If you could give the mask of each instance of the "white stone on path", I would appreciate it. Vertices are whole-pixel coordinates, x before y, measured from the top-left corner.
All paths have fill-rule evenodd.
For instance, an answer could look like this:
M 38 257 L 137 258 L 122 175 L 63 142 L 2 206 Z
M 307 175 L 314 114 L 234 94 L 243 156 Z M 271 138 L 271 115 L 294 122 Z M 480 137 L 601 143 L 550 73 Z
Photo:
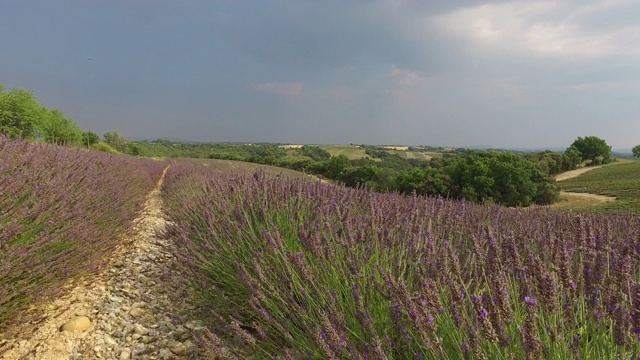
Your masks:
M 85 316 L 78 316 L 70 320 L 61 327 L 61 331 L 84 331 L 88 329 L 91 325 L 91 322 L 89 318 Z

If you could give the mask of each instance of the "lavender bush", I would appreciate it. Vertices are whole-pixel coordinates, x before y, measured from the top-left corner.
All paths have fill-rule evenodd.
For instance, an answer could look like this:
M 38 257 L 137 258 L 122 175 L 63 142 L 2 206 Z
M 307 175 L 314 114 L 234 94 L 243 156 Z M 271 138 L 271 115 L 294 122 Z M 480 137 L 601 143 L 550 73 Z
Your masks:
M 24 310 L 36 302 L 58 294 L 63 284 L 69 280 L 100 268 L 121 240 L 121 236 L 142 206 L 146 195 L 155 185 L 163 170 L 163 164 L 156 161 L 55 146 L 8 140 L 0 135 L 0 330 L 36 314 L 25 314 Z
M 168 213 L 174 223 L 168 234 L 179 242 L 183 252 L 179 255 L 184 267 L 191 274 L 196 295 L 210 315 L 210 325 L 221 337 L 243 339 L 248 348 L 266 358 L 395 359 L 629 359 L 640 354 L 640 293 L 638 267 L 640 219 L 636 217 L 561 213 L 545 209 L 512 209 L 461 202 L 357 190 L 297 179 L 268 178 L 263 175 L 227 175 L 201 167 L 174 165 L 167 174 L 164 188 Z

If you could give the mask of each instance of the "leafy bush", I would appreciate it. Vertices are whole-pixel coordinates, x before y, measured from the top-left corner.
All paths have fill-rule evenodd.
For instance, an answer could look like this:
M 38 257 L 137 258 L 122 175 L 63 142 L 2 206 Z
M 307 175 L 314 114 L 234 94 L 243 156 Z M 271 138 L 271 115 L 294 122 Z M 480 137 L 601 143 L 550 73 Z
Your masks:
M 628 216 L 578 215 L 541 209 L 518 210 L 391 193 L 383 194 L 300 180 L 266 178 L 262 175 L 223 175 L 202 167 L 172 166 L 167 174 L 164 187 L 167 209 L 173 223 L 169 234 L 180 246 L 179 258 L 186 273 L 190 274 L 200 303 L 210 311 L 210 325 L 220 336 L 245 340 L 247 346 L 261 358 L 410 359 L 570 359 L 628 359 L 640 352 L 636 333 L 640 327 L 640 276 L 638 258 L 640 246 L 640 218 Z
M 331 159 L 331 154 L 325 150 L 317 146 L 303 145 L 300 150 L 301 155 L 306 156 L 316 161 L 323 161 Z
M 119 154 L 119 152 L 108 144 L 104 142 L 99 142 L 92 145 L 91 144 L 91 148 L 95 150 L 112 154 Z

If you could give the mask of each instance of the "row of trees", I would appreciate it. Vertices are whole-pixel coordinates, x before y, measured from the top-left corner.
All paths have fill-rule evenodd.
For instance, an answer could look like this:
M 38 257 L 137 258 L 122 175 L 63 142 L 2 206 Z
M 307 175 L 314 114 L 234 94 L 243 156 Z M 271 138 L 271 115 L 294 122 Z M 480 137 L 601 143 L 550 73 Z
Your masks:
M 332 156 L 320 147 L 307 145 L 297 149 L 287 149 L 271 144 L 242 145 L 222 144 L 196 144 L 174 143 L 162 140 L 138 143 L 147 154 L 154 156 L 189 157 L 202 157 L 206 152 L 208 158 L 239 160 L 272 165 L 303 171 L 339 181 L 350 187 L 365 186 L 378 191 L 395 191 L 470 200 L 470 201 L 496 203 L 509 206 L 526 206 L 532 204 L 550 204 L 557 200 L 559 193 L 553 175 L 582 166 L 603 164 L 612 161 L 611 148 L 600 138 L 589 136 L 577 138 L 563 153 L 545 151 L 534 153 L 519 154 L 503 151 L 474 151 L 459 149 L 454 153 L 427 161 L 403 158 L 383 148 L 374 146 L 363 146 L 369 158 L 351 160 L 343 155 Z
M 25 89 L 15 89 L 8 91 L 0 83 L 0 134 L 4 134 L 13 139 L 20 139 L 34 141 L 41 141 L 61 145 L 91 147 L 102 151 L 126 153 L 133 155 L 142 155 L 141 147 L 129 142 L 116 132 L 108 132 L 104 134 L 104 142 L 100 142 L 100 135 L 90 131 L 84 131 L 69 117 L 60 109 L 49 109 L 39 103 L 33 93 Z
M 412 163 L 393 154 L 378 162 L 372 160 L 352 161 L 342 155 L 332 157 L 329 161 L 315 164 L 309 168 L 310 171 L 342 182 L 348 186 L 365 185 L 370 188 L 380 191 L 395 191 L 441 197 L 462 199 L 484 203 L 496 203 L 508 206 L 527 206 L 533 204 L 550 204 L 557 200 L 559 192 L 554 179 L 535 163 L 527 158 L 511 152 L 483 151 L 468 151 L 461 155 L 418 164 Z M 402 166 L 392 165 L 397 162 L 406 163 Z M 393 159 L 392 163 L 385 159 Z M 367 164 L 358 165 L 363 162 Z
M 49 109 L 38 103 L 34 95 L 26 89 L 14 89 L 7 92 L 4 86 L 0 84 L 0 132 L 5 134 L 14 139 L 39 140 L 62 145 L 77 145 L 83 141 L 83 130 L 60 109 Z

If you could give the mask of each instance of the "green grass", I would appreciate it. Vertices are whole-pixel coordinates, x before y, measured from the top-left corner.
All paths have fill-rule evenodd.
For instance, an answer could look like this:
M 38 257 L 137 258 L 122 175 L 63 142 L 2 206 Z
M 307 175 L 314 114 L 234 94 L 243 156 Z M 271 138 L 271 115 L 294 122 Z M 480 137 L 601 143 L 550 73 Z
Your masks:
M 120 153 L 108 144 L 103 142 L 99 142 L 97 143 L 92 145 L 91 148 L 95 150 L 109 153 L 114 154 L 118 154 Z
M 370 158 L 366 153 L 365 155 L 365 150 L 357 146 L 341 145 L 320 145 L 319 147 L 328 152 L 333 156 L 343 155 L 350 159 L 350 160 L 354 160 L 362 158 Z
M 609 202 L 594 206 L 586 207 L 575 207 L 574 210 L 599 212 L 618 213 L 627 213 L 640 214 L 640 161 L 631 161 L 604 167 L 588 172 L 575 178 L 559 182 L 559 185 L 562 191 L 589 193 L 617 197 L 616 201 Z

